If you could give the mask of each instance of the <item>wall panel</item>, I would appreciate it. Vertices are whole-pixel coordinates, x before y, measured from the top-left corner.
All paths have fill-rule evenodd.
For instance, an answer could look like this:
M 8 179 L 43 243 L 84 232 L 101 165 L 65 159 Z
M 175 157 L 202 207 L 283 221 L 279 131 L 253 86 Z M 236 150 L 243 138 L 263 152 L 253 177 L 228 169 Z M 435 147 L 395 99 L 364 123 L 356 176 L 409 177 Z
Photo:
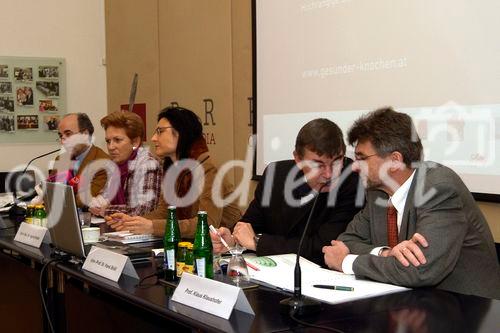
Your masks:
M 167 105 L 173 102 L 190 109 L 199 115 L 203 123 L 207 143 L 212 155 L 220 163 L 233 159 L 234 146 L 233 133 L 233 106 L 231 30 L 231 0 L 212 1 L 208 0 L 186 0 L 182 1 L 170 0 L 159 2 L 160 97 L 161 105 Z M 234 180 L 231 172 L 229 179 Z
M 128 104 L 132 80 L 134 73 L 138 73 L 139 77 L 136 99 L 136 103 L 146 103 L 147 119 L 147 134 L 148 142 L 156 125 L 156 115 L 160 109 L 159 68 L 158 0 L 144 0 L 139 2 L 132 0 L 106 0 L 105 6 L 106 24 L 106 63 L 108 79 L 107 83 L 108 91 L 108 113 L 119 110 L 121 104 Z

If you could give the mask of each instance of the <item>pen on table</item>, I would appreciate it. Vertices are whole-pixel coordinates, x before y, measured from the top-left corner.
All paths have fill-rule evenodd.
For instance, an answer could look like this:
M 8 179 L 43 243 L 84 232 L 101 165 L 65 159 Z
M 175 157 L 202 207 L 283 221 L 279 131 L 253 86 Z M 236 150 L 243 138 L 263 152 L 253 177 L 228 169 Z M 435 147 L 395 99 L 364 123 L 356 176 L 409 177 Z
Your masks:
M 335 290 L 344 291 L 354 291 L 354 288 L 352 287 L 341 286 L 327 285 L 316 284 L 312 287 L 318 288 Z
M 222 237 L 216 228 L 212 225 L 209 226 L 210 231 L 211 231 L 219 236 L 221 242 L 231 253 L 231 250 L 227 243 Z
M 252 264 L 247 260 L 245 260 L 245 261 L 247 265 L 247 266 L 256 271 L 260 271 L 260 269 L 254 265 Z

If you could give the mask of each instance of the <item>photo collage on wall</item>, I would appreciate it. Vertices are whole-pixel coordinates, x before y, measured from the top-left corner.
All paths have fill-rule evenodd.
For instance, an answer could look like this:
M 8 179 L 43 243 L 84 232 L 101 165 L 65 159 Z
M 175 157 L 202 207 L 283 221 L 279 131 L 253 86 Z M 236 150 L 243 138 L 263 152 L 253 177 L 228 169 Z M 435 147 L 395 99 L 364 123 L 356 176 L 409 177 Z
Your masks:
M 18 62 L 12 61 L 3 61 L 0 56 L 0 135 L 10 133 L 13 138 L 32 134 L 36 131 L 38 136 L 44 136 L 41 132 L 52 133 L 51 139 L 57 131 L 59 121 L 65 112 L 61 106 L 65 104 L 60 101 L 61 67 L 64 62 L 59 62 L 49 61 L 45 64 L 42 59 L 38 59 L 30 65 L 26 65 L 26 60 Z M 14 139 L 9 141 L 19 141 Z
M 0 132 L 12 132 L 15 130 L 14 119 L 14 100 L 12 94 L 13 90 L 11 81 L 8 81 L 9 77 L 9 66 L 0 64 Z

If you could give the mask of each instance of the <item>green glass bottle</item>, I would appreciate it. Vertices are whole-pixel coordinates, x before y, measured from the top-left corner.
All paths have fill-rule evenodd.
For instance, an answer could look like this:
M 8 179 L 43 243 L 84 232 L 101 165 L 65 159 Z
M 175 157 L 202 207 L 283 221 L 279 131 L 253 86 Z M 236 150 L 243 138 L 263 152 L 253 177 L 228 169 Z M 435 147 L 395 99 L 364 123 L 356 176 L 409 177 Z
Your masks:
M 43 205 L 36 205 L 35 208 L 32 221 L 34 225 L 42 226 L 43 220 L 46 216 L 44 212 L 44 208 Z
M 33 217 L 35 209 L 35 205 L 28 205 L 27 208 L 26 213 L 25 222 L 29 224 L 33 224 Z
M 46 228 L 48 223 L 47 218 L 47 214 L 44 205 L 41 205 L 40 220 L 41 226 Z
M 198 211 L 198 219 L 194 242 L 193 249 L 193 255 L 196 273 L 198 276 L 213 279 L 213 249 L 211 239 L 209 233 L 208 223 L 207 218 L 207 212 L 203 211 Z
M 180 240 L 180 233 L 178 221 L 177 222 L 176 207 L 174 206 L 169 206 L 168 209 L 165 229 L 164 240 L 164 259 L 165 279 L 168 281 L 174 281 L 177 279 L 176 272 L 176 260 L 178 248 L 178 244 Z
M 193 243 L 189 242 L 187 242 L 187 251 L 185 259 L 185 264 L 183 268 L 183 271 L 188 273 L 193 274 L 194 272 L 193 251 Z

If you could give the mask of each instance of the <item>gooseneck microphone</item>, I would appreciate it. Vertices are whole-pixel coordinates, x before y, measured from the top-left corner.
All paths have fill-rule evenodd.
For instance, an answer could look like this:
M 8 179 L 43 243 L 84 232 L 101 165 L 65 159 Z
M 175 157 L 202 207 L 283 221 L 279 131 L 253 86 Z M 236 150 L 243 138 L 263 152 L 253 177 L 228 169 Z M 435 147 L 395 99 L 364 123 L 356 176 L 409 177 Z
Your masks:
M 301 292 L 301 279 L 300 256 L 302 245 L 315 209 L 319 197 L 324 187 L 330 185 L 331 180 L 324 183 L 320 188 L 315 198 L 300 239 L 299 245 L 296 256 L 296 263 L 294 273 L 294 296 L 281 300 L 280 303 L 280 308 L 281 312 L 297 316 L 302 316 L 319 312 L 321 309 L 321 304 L 319 301 L 309 298 L 304 297 Z
M 19 223 L 24 219 L 26 212 L 27 211 L 23 208 L 18 206 L 19 199 L 17 197 L 17 192 L 16 187 L 18 186 L 14 186 L 13 191 L 14 202 L 13 202 L 12 206 L 9 210 L 9 217 L 13 220 Z M 60 151 L 60 148 L 51 151 L 35 157 L 30 160 L 25 167 L 18 177 L 22 177 L 26 172 L 28 168 L 31 164 L 33 161 Z M 20 198 L 21 199 L 25 199 L 30 196 L 26 196 L 28 197 Z
M 60 151 L 60 148 L 56 149 L 51 151 L 35 157 L 30 160 L 25 167 L 19 177 L 22 177 L 26 172 L 28 168 L 31 164 L 32 162 L 41 158 L 55 153 Z M 17 198 L 16 193 L 16 187 L 14 187 L 13 191 L 14 197 L 15 202 Z
M 38 156 L 37 156 L 33 158 L 29 161 L 24 169 L 23 168 L 22 174 L 24 174 L 27 170 L 29 166 L 30 166 L 32 162 L 43 157 L 50 155 L 59 151 L 60 151 L 60 148 L 59 148 L 57 149 L 56 149 Z

